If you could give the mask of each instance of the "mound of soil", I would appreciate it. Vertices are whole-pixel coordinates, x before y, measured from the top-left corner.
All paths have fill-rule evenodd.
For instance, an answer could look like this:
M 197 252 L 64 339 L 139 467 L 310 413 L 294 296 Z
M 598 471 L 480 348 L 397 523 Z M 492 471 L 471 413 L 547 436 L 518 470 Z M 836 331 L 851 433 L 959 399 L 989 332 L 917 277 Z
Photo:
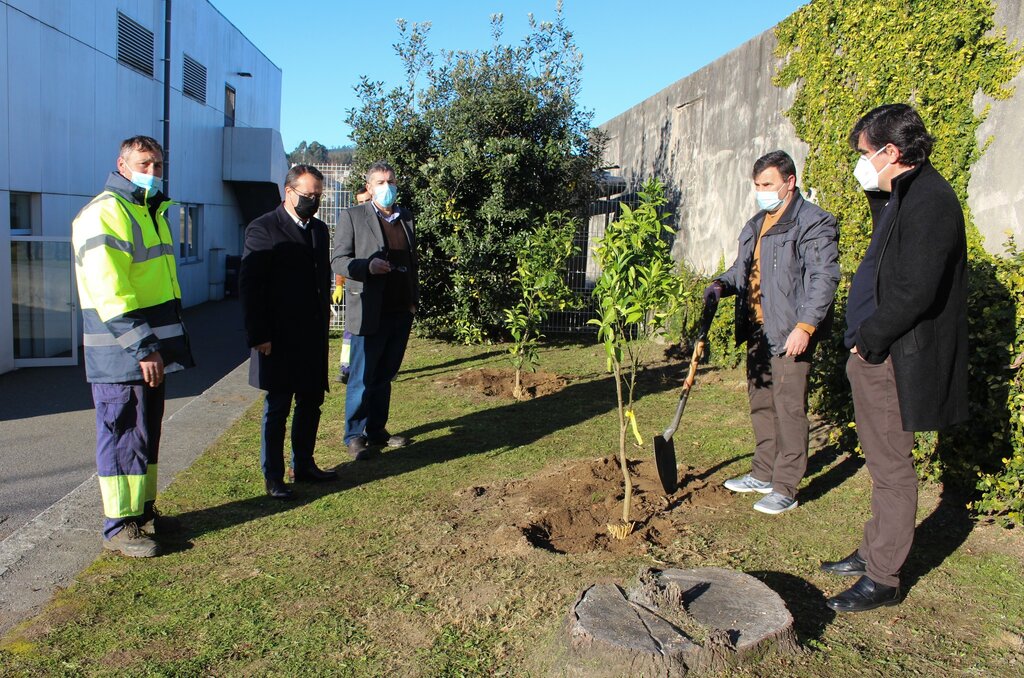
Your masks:
M 730 493 L 718 484 L 710 484 L 699 470 L 681 465 L 679 489 L 667 498 L 661 487 L 653 460 L 630 460 L 629 464 L 633 485 L 633 504 L 630 518 L 635 524 L 632 534 L 621 540 L 610 536 L 607 525 L 620 524 L 623 498 L 623 476 L 617 457 L 610 456 L 597 459 L 567 462 L 533 477 L 494 486 L 473 487 L 458 493 L 462 511 L 474 513 L 501 512 L 504 525 L 492 535 L 491 543 L 500 553 L 521 551 L 524 547 L 544 549 L 556 553 L 606 552 L 612 554 L 635 553 L 645 545 L 664 546 L 676 537 L 688 511 L 714 508 L 731 502 Z
M 453 378 L 436 382 L 446 388 L 461 388 L 489 397 L 513 399 L 515 372 L 512 368 L 483 368 L 461 372 Z M 555 393 L 562 390 L 569 383 L 567 378 L 547 372 L 524 372 L 522 376 L 522 399 L 526 400 Z

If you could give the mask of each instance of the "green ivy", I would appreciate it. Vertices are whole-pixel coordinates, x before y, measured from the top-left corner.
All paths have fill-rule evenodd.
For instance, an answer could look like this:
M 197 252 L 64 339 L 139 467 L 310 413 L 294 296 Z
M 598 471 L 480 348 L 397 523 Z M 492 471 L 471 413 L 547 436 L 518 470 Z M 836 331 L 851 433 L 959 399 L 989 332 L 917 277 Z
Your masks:
M 843 367 L 846 352 L 841 343 L 846 298 L 852 276 L 869 243 L 871 223 L 867 205 L 851 173 L 857 156 L 847 145 L 847 135 L 858 118 L 878 104 L 905 102 L 916 108 L 936 142 L 931 162 L 950 182 L 961 199 L 968 225 L 971 419 L 968 424 L 940 434 L 920 435 L 915 453 L 921 475 L 956 483 L 976 483 L 982 498 L 973 504 L 976 510 L 1020 523 L 1024 504 L 1024 426 L 1021 421 L 1022 390 L 1019 360 L 1015 369 L 1009 367 L 1023 345 L 1024 294 L 1020 292 L 1020 254 L 1011 246 L 1010 258 L 996 258 L 986 253 L 966 201 L 971 166 L 983 153 L 975 135 L 990 108 L 975 113 L 976 93 L 1003 100 L 1013 93 L 1006 85 L 1022 67 L 1022 53 L 1006 41 L 1005 30 L 994 30 L 994 4 L 989 0 L 877 0 L 870 2 L 815 0 L 786 19 L 776 28 L 777 54 L 784 62 L 774 81 L 779 87 L 797 86 L 794 103 L 787 113 L 799 136 L 810 146 L 802 183 L 814 188 L 817 202 L 839 220 L 842 278 L 837 298 L 835 329 L 823 349 L 814 383 L 816 408 L 847 432 L 852 413 Z

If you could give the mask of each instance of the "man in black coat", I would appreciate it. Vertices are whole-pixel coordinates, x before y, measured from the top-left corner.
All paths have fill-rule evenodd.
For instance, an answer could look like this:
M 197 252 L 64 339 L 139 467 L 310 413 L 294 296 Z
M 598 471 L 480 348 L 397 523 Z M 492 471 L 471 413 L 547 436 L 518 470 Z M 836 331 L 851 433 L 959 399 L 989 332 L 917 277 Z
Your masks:
M 369 457 L 372 446 L 402 447 L 410 442 L 405 436 L 390 434 L 386 428 L 389 415 L 392 381 L 399 371 L 410 333 L 418 297 L 417 255 L 412 213 L 396 204 L 398 189 L 394 170 L 384 162 L 376 162 L 366 173 L 366 188 L 372 195 L 371 201 L 343 211 L 335 232 L 332 260 L 334 273 L 345 276 L 346 331 L 352 335 L 346 405 L 344 441 L 351 455 L 359 461 Z
M 262 420 L 261 463 L 268 495 L 277 499 L 289 499 L 293 495 L 284 482 L 283 452 L 286 422 L 294 397 L 295 407 L 291 432 L 293 473 L 296 482 L 334 480 L 337 473 L 317 468 L 313 455 L 324 395 L 328 388 L 328 337 L 330 293 L 329 235 L 327 226 L 313 216 L 320 206 L 323 174 L 310 165 L 295 165 L 285 177 L 285 201 L 274 210 L 258 218 L 247 227 L 240 276 L 240 291 L 248 344 L 251 348 L 250 384 L 267 392 Z
M 928 161 L 933 142 L 918 114 L 909 105 L 895 104 L 876 107 L 855 124 L 848 141 L 860 155 L 854 174 L 865 190 L 872 209 L 873 231 L 869 247 L 855 274 L 848 299 L 846 345 L 850 350 L 846 371 L 852 388 L 858 434 L 872 481 L 872 518 L 865 525 L 861 546 L 844 560 L 822 563 L 822 569 L 833 574 L 861 576 L 850 589 L 827 600 L 828 607 L 841 612 L 855 612 L 900 603 L 899 573 L 913 542 L 917 504 L 917 480 L 912 457 L 915 431 L 937 430 L 968 419 L 967 387 L 966 240 L 962 206 L 953 189 Z

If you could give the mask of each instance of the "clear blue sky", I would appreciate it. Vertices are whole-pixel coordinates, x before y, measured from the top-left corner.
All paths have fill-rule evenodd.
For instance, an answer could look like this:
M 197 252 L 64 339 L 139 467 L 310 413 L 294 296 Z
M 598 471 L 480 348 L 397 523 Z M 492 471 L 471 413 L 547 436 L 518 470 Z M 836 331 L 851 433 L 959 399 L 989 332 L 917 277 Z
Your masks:
M 553 20 L 556 0 L 394 0 L 378 3 L 329 0 L 283 3 L 278 0 L 211 0 L 213 4 L 283 71 L 282 134 L 287 152 L 303 140 L 316 140 L 329 147 L 347 145 L 350 130 L 344 123 L 347 110 L 358 104 L 353 89 L 362 74 L 393 87 L 405 83 L 400 62 L 392 47 L 399 37 L 394 21 L 399 17 L 411 22 L 432 22 L 427 44 L 435 54 L 443 49 L 466 50 L 490 47 L 490 14 L 504 14 L 504 43 L 517 43 L 529 31 L 527 15 L 532 12 L 538 20 Z M 698 2 L 694 0 L 564 0 L 564 15 L 584 58 L 580 107 L 593 112 L 593 124 L 599 125 L 769 28 L 806 3 L 799 0 Z

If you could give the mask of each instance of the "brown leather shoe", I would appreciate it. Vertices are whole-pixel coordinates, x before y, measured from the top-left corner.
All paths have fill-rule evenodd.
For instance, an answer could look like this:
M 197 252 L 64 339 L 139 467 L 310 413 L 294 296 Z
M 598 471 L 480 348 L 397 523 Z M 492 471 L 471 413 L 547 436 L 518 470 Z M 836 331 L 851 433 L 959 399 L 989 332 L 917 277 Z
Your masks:
M 159 535 L 180 532 L 182 528 L 181 521 L 174 517 L 164 515 L 154 506 L 149 516 L 144 515 L 144 521 L 140 525 L 140 530 L 143 534 L 151 537 Z

